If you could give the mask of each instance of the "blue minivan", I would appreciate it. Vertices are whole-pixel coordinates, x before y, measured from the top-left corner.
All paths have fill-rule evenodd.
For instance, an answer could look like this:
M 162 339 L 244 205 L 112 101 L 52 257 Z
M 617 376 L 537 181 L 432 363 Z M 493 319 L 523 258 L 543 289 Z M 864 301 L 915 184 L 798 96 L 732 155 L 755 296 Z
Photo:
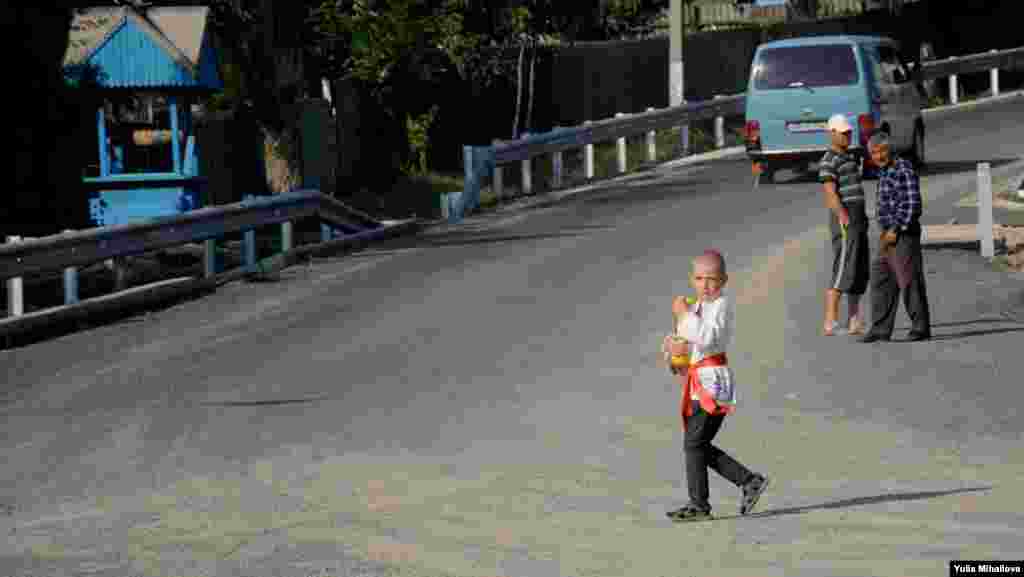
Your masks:
M 830 138 L 826 126 L 829 117 L 838 113 L 845 114 L 854 128 L 850 149 L 865 151 L 867 140 L 875 129 L 881 129 L 889 134 L 894 149 L 919 165 L 923 164 L 925 127 L 921 112 L 925 103 L 925 94 L 919 80 L 918 67 L 900 58 L 898 43 L 886 37 L 841 35 L 796 38 L 770 42 L 758 46 L 754 56 L 746 96 L 746 146 L 748 154 L 762 178 L 771 181 L 777 169 L 805 166 L 819 159 L 830 146 Z

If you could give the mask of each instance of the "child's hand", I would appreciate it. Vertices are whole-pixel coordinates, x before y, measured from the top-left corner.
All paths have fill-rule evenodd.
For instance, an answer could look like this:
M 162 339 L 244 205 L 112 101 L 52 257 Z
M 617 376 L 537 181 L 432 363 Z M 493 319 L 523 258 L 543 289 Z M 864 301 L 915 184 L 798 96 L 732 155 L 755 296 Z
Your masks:
M 684 356 L 689 354 L 689 347 L 687 341 L 679 336 L 669 335 L 667 342 L 667 346 L 670 356 Z

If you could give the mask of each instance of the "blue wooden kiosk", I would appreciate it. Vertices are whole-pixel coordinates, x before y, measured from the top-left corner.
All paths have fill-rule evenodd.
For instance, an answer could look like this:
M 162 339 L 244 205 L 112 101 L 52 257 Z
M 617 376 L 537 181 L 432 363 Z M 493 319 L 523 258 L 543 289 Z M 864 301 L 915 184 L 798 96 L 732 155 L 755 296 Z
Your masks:
M 99 85 L 105 103 L 97 110 L 98 164 L 93 173 L 82 177 L 89 191 L 90 215 L 95 226 L 107 226 L 185 212 L 203 205 L 205 180 L 199 173 L 198 154 L 193 125 L 193 106 L 200 98 L 222 89 L 208 24 L 209 8 L 200 6 L 179 6 L 142 9 L 124 6 L 91 8 L 76 15 L 68 50 L 64 58 L 65 71 L 88 71 Z M 119 122 L 115 102 L 124 102 L 127 97 L 142 105 L 143 114 L 148 116 L 144 122 Z

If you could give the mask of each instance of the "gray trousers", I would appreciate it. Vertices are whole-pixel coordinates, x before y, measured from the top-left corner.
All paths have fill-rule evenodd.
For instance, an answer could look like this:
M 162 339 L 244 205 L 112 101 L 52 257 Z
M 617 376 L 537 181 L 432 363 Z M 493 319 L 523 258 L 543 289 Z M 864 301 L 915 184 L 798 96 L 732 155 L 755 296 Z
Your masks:
M 931 336 L 930 312 L 927 296 L 920 238 L 921 230 L 919 225 L 914 225 L 911 229 L 900 234 L 896 243 L 886 251 L 879 254 L 872 263 L 871 282 L 872 323 L 869 333 L 885 337 L 891 337 L 894 327 L 899 298 L 902 292 L 904 305 L 912 324 L 911 330 L 916 333 Z

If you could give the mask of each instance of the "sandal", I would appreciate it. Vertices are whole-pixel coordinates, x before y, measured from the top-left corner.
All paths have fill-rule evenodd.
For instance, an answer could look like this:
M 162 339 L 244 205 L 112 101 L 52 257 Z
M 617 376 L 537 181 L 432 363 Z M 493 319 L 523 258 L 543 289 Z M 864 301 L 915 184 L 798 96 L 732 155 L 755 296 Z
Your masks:
M 835 335 L 837 330 L 841 329 L 841 325 L 836 321 L 831 321 L 828 325 L 827 323 L 823 331 L 823 336 L 831 336 Z
M 689 504 L 677 510 L 667 512 L 666 515 L 675 522 L 684 522 L 706 520 L 712 518 L 710 510 L 701 509 L 691 504 Z
M 847 331 L 849 335 L 854 336 L 863 335 L 865 330 L 865 326 L 863 322 L 859 321 L 860 320 L 851 319 L 849 326 Z

